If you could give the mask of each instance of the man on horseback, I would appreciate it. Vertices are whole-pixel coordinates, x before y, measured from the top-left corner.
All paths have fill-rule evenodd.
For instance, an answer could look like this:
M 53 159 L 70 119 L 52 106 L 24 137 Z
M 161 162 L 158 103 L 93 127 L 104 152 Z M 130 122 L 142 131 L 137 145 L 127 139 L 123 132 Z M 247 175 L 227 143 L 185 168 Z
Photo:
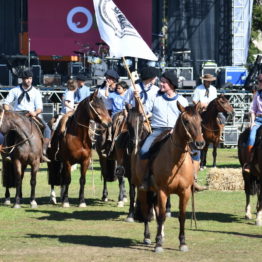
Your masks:
M 262 124 L 262 74 L 259 74 L 258 79 L 258 84 L 257 91 L 254 96 L 251 104 L 250 113 L 250 132 L 247 144 L 247 149 L 246 154 L 247 152 L 246 162 L 243 166 L 243 171 L 247 173 L 250 173 L 250 162 L 252 161 L 252 157 L 253 147 L 255 143 L 256 135 L 258 129 Z
M 171 132 L 174 127 L 180 113 L 177 107 L 177 101 L 185 107 L 189 105 L 187 99 L 177 93 L 176 90 L 178 86 L 178 79 L 174 72 L 170 71 L 166 71 L 166 72 L 162 74 L 160 81 L 160 92 L 154 97 L 147 101 L 146 106 L 147 111 L 152 114 L 151 122 L 152 128 L 152 132 L 146 139 L 140 150 L 141 168 L 142 172 L 140 173 L 144 175 L 143 180 L 139 190 L 147 190 L 149 186 L 149 179 L 150 177 L 149 170 L 150 148 L 155 139 L 164 132 Z
M 43 110 L 42 96 L 39 90 L 32 86 L 33 73 L 29 70 L 25 70 L 22 74 L 21 79 L 22 77 L 22 84 L 12 89 L 11 89 L 9 93 L 4 101 L 4 110 L 10 110 L 10 105 L 12 104 L 14 111 L 28 111 L 27 116 L 33 118 L 38 117 Z M 46 162 L 50 161 L 46 155 L 46 151 L 48 147 L 50 141 L 51 135 L 51 131 L 47 124 L 43 121 L 41 121 L 44 126 L 43 139 L 43 150 L 42 161 Z
M 205 111 L 209 103 L 216 98 L 217 98 L 217 88 L 210 84 L 217 79 L 217 78 L 210 74 L 206 74 L 203 76 L 199 78 L 204 82 L 202 84 L 196 87 L 193 93 L 193 97 L 192 99 L 194 104 L 196 104 L 199 102 L 201 103 L 201 107 L 203 111 Z M 225 121 L 226 121 L 225 117 L 222 112 L 218 114 L 218 118 L 219 120 L 221 125 L 225 125 Z

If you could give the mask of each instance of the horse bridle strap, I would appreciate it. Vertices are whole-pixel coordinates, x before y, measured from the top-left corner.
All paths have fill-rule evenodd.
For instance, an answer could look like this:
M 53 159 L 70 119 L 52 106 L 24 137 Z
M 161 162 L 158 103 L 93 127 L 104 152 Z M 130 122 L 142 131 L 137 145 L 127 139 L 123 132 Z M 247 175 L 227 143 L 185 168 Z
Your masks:
M 100 115 L 93 106 L 92 104 L 92 100 L 91 102 L 89 102 L 90 107 L 97 116 L 99 119 L 100 121 L 102 119 Z
M 181 121 L 184 128 L 189 138 L 190 139 L 188 143 L 192 142 L 193 140 L 191 135 L 186 127 L 182 117 L 185 112 L 184 111 L 181 115 Z
M 5 111 L 3 108 L 0 121 L 0 127 L 1 127 L 3 122 Z

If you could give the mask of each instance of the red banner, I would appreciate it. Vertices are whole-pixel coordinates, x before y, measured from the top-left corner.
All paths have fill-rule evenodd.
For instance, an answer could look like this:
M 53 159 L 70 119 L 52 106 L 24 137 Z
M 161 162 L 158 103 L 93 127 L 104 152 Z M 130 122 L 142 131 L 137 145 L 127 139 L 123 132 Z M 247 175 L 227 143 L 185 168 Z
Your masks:
M 30 49 L 35 52 L 40 56 L 66 56 L 75 55 L 75 51 L 82 51 L 93 50 L 97 51 L 99 46 L 95 43 L 101 42 L 98 30 L 96 26 L 93 2 L 92 0 L 41 0 L 43 1 L 28 0 L 28 30 L 30 41 Z M 148 44 L 151 48 L 152 30 L 152 0 L 133 0 L 129 1 L 121 0 L 114 0 L 115 3 L 137 30 Z

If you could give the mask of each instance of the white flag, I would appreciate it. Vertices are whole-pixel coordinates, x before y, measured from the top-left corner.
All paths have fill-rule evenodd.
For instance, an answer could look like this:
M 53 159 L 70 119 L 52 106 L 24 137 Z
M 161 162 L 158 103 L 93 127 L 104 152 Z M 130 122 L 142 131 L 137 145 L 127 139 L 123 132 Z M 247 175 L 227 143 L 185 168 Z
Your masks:
M 116 6 L 112 0 L 93 0 L 98 28 L 100 33 L 101 38 L 109 45 L 110 49 L 110 56 L 113 57 L 119 58 L 127 56 L 132 57 L 136 57 L 140 58 L 154 61 L 158 60 L 152 51 L 145 42 L 137 31 L 127 19 L 120 9 Z

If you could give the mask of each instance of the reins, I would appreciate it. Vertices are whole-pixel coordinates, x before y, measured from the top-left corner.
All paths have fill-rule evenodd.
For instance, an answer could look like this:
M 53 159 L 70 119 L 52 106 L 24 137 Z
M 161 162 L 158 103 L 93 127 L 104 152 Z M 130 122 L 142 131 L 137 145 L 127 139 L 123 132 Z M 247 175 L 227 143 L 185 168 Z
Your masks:
M 11 154 L 14 150 L 17 147 L 22 144 L 23 144 L 28 141 L 33 137 L 32 127 L 33 123 L 31 121 L 31 135 L 25 139 L 11 146 L 4 146 L 2 147 L 1 152 L 5 153 L 6 154 Z M 5 110 L 3 110 L 3 112 L 1 116 L 0 123 L 0 128 L 3 122 L 4 114 Z M 6 152 L 6 149 L 12 149 L 8 152 Z M 14 130 L 13 128 L 12 130 Z

